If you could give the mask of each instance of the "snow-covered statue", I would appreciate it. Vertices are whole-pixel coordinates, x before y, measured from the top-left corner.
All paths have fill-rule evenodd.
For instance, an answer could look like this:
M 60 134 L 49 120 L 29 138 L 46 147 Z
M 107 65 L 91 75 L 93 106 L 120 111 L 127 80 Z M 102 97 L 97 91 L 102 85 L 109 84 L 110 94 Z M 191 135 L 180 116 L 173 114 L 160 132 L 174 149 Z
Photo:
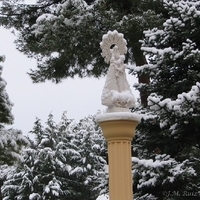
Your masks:
M 125 58 L 125 54 L 127 53 L 126 41 L 124 38 L 123 34 L 119 33 L 116 30 L 112 32 L 110 31 L 109 30 L 107 34 L 103 35 L 102 41 L 100 44 L 100 46 L 102 50 L 102 56 L 103 56 L 106 63 L 110 63 L 106 80 L 103 90 L 101 99 L 102 101 L 102 105 L 108 106 L 107 111 L 108 112 L 126 112 L 135 105 L 135 99 L 130 89 L 130 86 L 127 80 L 125 72 L 125 66 L 124 62 Z

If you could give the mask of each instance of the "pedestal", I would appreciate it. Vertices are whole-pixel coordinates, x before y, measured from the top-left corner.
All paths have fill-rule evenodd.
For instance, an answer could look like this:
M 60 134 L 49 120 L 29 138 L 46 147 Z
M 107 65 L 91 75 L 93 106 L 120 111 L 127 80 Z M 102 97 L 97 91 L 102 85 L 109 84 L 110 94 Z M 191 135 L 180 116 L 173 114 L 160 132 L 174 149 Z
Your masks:
M 101 128 L 102 128 L 103 134 L 107 141 L 108 146 L 109 178 L 109 200 L 133 200 L 133 195 L 132 186 L 133 188 L 132 179 L 132 174 L 131 151 L 131 142 L 135 134 L 135 129 L 139 122 L 139 119 L 133 114 L 127 113 L 129 114 L 122 113 L 117 115 L 109 113 L 107 114 L 102 114 L 101 116 L 97 116 L 97 121 Z

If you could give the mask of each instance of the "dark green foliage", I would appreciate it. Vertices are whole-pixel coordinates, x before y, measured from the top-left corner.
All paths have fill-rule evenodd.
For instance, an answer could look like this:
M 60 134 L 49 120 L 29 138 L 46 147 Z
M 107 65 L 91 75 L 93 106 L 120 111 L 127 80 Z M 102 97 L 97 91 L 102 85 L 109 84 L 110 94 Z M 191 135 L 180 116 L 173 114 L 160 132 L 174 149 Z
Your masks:
M 183 197 L 187 193 L 198 193 L 199 189 L 200 160 L 198 154 L 200 151 L 200 125 L 199 121 L 200 117 L 200 70 L 199 66 L 200 61 L 199 24 L 200 17 L 199 12 L 200 1 L 171 1 L 165 0 L 164 5 L 170 17 L 163 23 L 163 27 L 145 31 L 145 37 L 142 43 L 142 49 L 149 58 L 149 64 L 136 69 L 138 73 L 144 73 L 150 76 L 151 80 L 148 90 L 150 94 L 148 98 L 148 108 L 139 111 L 144 114 L 144 118 L 138 129 L 138 133 L 135 140 L 135 149 L 136 154 L 140 159 L 135 159 L 135 190 L 137 199 L 145 199 L 145 195 L 150 199 L 162 199 L 166 198 L 175 199 L 193 198 L 191 196 Z M 143 89 L 144 85 L 138 85 L 138 89 Z
M 106 185 L 106 175 L 104 167 L 106 165 L 105 156 L 105 143 L 100 130 L 94 122 L 94 117 L 89 117 L 82 120 L 77 124 L 71 120 L 67 119 L 65 114 L 64 114 L 60 123 L 56 125 L 53 120 L 53 116 L 50 114 L 45 126 L 43 127 L 38 119 L 36 121 L 32 133 L 35 134 L 36 142 L 33 148 L 26 149 L 24 153 L 24 162 L 14 170 L 14 172 L 9 175 L 2 188 L 2 192 L 5 199 L 15 199 L 19 198 L 23 200 L 32 199 L 40 200 L 41 199 L 61 200 L 65 199 L 74 200 L 80 199 L 87 200 L 95 200 Z
M 137 65 L 142 65 L 144 61 L 144 57 L 140 49 L 140 44 L 137 40 L 142 39 L 144 28 L 151 27 L 161 23 L 164 10 L 160 1 L 152 1 L 154 0 L 142 1 L 135 0 L 117 1 L 110 0 L 104 1 L 85 1 L 81 0 L 77 1 L 66 0 L 52 1 L 38 1 L 36 5 L 27 5 L 19 4 L 20 1 L 4 1 L 1 10 L 1 23 L 4 27 L 17 29 L 18 36 L 16 42 L 18 49 L 31 57 L 37 58 L 38 62 L 38 70 L 32 70 L 29 74 L 34 82 L 42 82 L 46 80 L 51 80 L 55 82 L 59 82 L 64 78 L 77 76 L 81 77 L 90 76 L 99 77 L 107 72 L 107 66 L 104 64 L 99 45 L 104 34 L 111 30 L 116 29 L 124 34 L 128 42 L 128 49 L 127 61 L 131 62 L 135 61 Z
M 9 129 L 1 128 L 0 131 L 0 165 L 5 165 L 3 164 L 12 165 L 16 162 L 22 161 L 23 158 L 22 158 L 21 154 L 23 150 L 23 148 L 29 144 L 28 139 L 23 136 L 21 131 L 13 129 Z
M 22 135 L 21 131 L 13 129 L 8 129 L 4 128 L 5 123 L 6 124 L 12 124 L 14 120 L 14 118 L 11 112 L 11 110 L 13 105 L 10 101 L 9 97 L 6 91 L 6 86 L 7 84 L 5 80 L 1 77 L 3 68 L 4 67 L 0 66 L 0 165 L 11 165 L 17 161 L 21 161 L 22 158 L 20 154 L 24 146 L 27 146 L 29 143 L 27 139 Z M 0 56 L 0 62 L 4 62 L 5 58 L 4 56 Z
M 10 102 L 9 97 L 5 89 L 6 85 L 7 84 L 5 80 L 1 77 L 3 68 L 4 67 L 0 66 L 0 123 L 7 124 L 12 124 L 14 119 L 13 115 L 12 115 L 11 111 L 13 104 Z M 3 62 L 5 58 L 4 56 L 0 56 L 0 62 Z

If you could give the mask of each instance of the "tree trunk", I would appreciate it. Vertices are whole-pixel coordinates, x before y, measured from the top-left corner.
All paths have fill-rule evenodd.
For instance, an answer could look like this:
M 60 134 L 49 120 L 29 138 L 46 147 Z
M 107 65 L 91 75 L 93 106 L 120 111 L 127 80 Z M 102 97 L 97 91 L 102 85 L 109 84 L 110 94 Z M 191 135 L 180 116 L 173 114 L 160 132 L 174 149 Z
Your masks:
M 0 200 L 4 199 L 3 198 L 1 191 L 1 187 L 3 186 L 3 181 L 4 180 L 0 179 Z
M 133 52 L 136 65 L 137 66 L 141 66 L 148 63 L 147 62 L 147 61 L 140 48 L 140 45 L 135 45 L 134 49 L 133 47 Z M 142 90 L 141 92 L 140 90 L 141 103 L 143 107 L 146 107 L 147 105 L 147 100 L 149 93 L 148 95 L 148 91 L 144 90 Z M 141 83 L 148 84 L 150 83 L 150 79 L 148 75 L 142 74 L 138 75 L 138 82 Z

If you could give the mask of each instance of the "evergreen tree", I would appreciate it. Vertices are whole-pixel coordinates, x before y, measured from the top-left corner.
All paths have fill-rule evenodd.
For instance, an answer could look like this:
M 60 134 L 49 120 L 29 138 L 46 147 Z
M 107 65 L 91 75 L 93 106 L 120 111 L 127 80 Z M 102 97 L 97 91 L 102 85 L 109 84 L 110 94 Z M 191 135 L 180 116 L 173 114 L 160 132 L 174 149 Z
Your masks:
M 78 147 L 79 147 L 79 150 L 78 150 L 81 155 L 81 159 L 79 160 L 79 164 L 78 169 L 82 171 L 83 171 L 80 181 L 84 178 L 84 182 L 87 186 L 88 187 L 95 188 L 95 190 L 90 192 L 90 196 L 94 198 L 93 199 L 97 198 L 99 194 L 107 193 L 108 191 L 107 192 L 108 182 L 107 184 L 108 177 L 106 173 L 105 172 L 107 164 L 106 159 L 107 161 L 107 151 L 105 139 L 103 137 L 102 132 L 98 125 L 96 124 L 95 117 L 93 116 L 87 116 L 89 117 L 83 119 L 77 124 L 73 127 L 73 132 L 75 135 L 75 139 L 73 143 Z M 87 192 L 84 187 L 82 188 L 83 194 L 81 195 L 86 196 L 83 192 Z M 100 193 L 96 194 L 96 190 L 101 192 Z
M 9 99 L 9 97 L 5 89 L 5 88 L 7 84 L 5 80 L 1 77 L 3 68 L 4 67 L 0 66 L 0 123 L 12 124 L 14 119 L 13 114 L 12 116 L 11 110 L 13 105 Z M 4 62 L 5 58 L 5 56 L 0 56 L 0 62 Z
M 29 142 L 27 138 L 23 136 L 22 132 L 18 130 L 14 129 L 9 129 L 1 128 L 0 131 L 0 165 L 2 165 L 6 164 L 11 165 L 17 161 L 22 161 L 23 158 L 22 158 L 21 154 L 23 150 L 23 148 L 29 144 Z
M 1 76 L 3 67 L 1 65 L 0 67 L 0 165 L 7 164 L 12 164 L 16 161 L 22 160 L 21 159 L 21 152 L 22 148 L 28 144 L 28 140 L 22 135 L 21 131 L 13 129 L 7 129 L 3 126 L 6 124 L 12 124 L 14 119 L 13 114 L 12 116 L 11 110 L 13 105 L 10 100 L 5 88 L 7 83 L 6 82 Z M 0 56 L 0 62 L 4 62 L 5 58 L 4 56 Z
M 199 182 L 200 172 L 200 161 L 199 157 L 200 147 L 200 117 L 200 70 L 199 66 L 200 60 L 200 41 L 198 35 L 200 34 L 199 30 L 200 14 L 200 1 L 194 0 L 190 1 L 178 0 L 173 1 L 165 0 L 163 3 L 170 16 L 163 24 L 162 28 L 154 28 L 145 32 L 145 37 L 142 43 L 142 49 L 149 58 L 149 65 L 144 65 L 139 68 L 134 68 L 139 73 L 145 73 L 149 75 L 151 80 L 148 90 L 150 94 L 148 98 L 148 108 L 139 111 L 145 115 L 138 129 L 138 133 L 136 136 L 134 151 L 138 158 L 133 158 L 135 169 L 135 191 L 137 199 L 199 199 L 198 192 L 200 188 Z M 136 85 L 140 89 L 147 86 L 141 85 Z
M 13 104 L 11 103 L 8 95 L 5 88 L 7 83 L 6 82 L 1 76 L 3 67 L 1 65 L 0 68 L 0 169 L 1 173 L 0 174 L 0 189 L 2 185 L 10 168 L 9 164 L 10 165 L 13 165 L 14 163 L 21 162 L 22 160 L 21 151 L 22 153 L 23 148 L 29 144 L 28 139 L 23 136 L 21 131 L 14 129 L 7 129 L 3 126 L 6 124 L 12 124 L 14 119 L 13 115 L 12 115 L 11 111 Z M 4 62 L 5 58 L 4 56 L 0 56 L 0 62 Z M 1 195 L 1 191 L 0 194 L 0 199 L 2 199 Z
M 8 176 L 2 188 L 2 192 L 5 200 L 24 199 L 38 199 L 36 200 L 45 199 L 59 200 L 68 199 L 72 200 L 83 199 L 87 199 L 96 200 L 102 189 L 102 181 L 106 175 L 104 168 L 106 162 L 104 158 L 103 147 L 104 143 L 101 134 L 99 134 L 100 130 L 94 123 L 94 117 L 90 117 L 83 120 L 78 124 L 66 118 L 66 114 L 64 114 L 60 123 L 56 125 L 53 119 L 53 115 L 50 114 L 45 127 L 42 126 L 38 119 L 37 119 L 32 132 L 36 134 L 36 142 L 32 148 L 27 149 L 24 153 L 24 163 L 15 169 L 15 173 Z
M 36 4 L 30 5 L 23 4 L 21 0 L 10 0 L 2 1 L 0 20 L 3 26 L 9 28 L 14 28 L 18 36 L 16 43 L 18 49 L 30 57 L 36 58 L 38 62 L 37 66 L 38 70 L 32 70 L 29 73 L 34 82 L 42 82 L 46 80 L 50 80 L 54 82 L 59 82 L 64 78 L 77 76 L 81 77 L 90 76 L 99 77 L 106 74 L 108 68 L 105 64 L 101 55 L 99 44 L 102 39 L 103 34 L 116 29 L 124 34 L 128 42 L 128 51 L 126 61 L 131 63 L 135 62 L 139 66 L 145 64 L 146 60 L 141 50 L 139 41 L 143 36 L 143 30 L 152 27 L 156 25 L 160 25 L 166 15 L 161 3 L 163 1 L 145 0 L 147 1 L 137 0 L 116 1 L 112 0 L 80 0 L 76 1 L 68 0 L 38 0 Z M 149 78 L 143 74 L 139 74 L 139 82 L 144 83 L 149 83 Z M 143 90 L 141 94 L 142 104 L 146 106 L 146 92 Z

